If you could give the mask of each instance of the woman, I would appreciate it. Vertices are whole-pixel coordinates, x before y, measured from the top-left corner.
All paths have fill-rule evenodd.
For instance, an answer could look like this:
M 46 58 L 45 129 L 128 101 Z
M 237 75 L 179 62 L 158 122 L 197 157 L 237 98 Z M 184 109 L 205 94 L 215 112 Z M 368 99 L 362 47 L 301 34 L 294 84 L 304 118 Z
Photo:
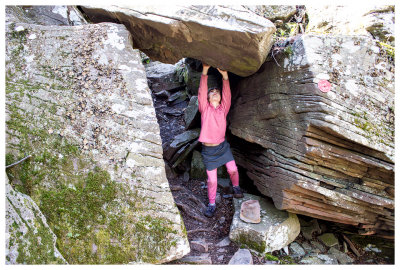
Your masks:
M 230 149 L 229 143 L 225 141 L 226 122 L 226 118 L 230 108 L 231 102 L 231 94 L 228 75 L 228 72 L 218 69 L 223 78 L 222 97 L 220 89 L 216 87 L 212 87 L 207 91 L 208 86 L 207 82 L 209 65 L 203 63 L 203 67 L 198 94 L 198 98 L 199 110 L 201 114 L 201 130 L 199 140 L 202 144 L 202 153 L 203 161 L 205 165 L 208 177 L 208 192 L 209 204 L 204 213 L 205 216 L 210 217 L 214 215 L 216 208 L 215 201 L 217 186 L 217 168 L 225 164 L 232 182 L 235 198 L 242 198 L 243 196 L 239 186 L 239 176 L 237 167 Z

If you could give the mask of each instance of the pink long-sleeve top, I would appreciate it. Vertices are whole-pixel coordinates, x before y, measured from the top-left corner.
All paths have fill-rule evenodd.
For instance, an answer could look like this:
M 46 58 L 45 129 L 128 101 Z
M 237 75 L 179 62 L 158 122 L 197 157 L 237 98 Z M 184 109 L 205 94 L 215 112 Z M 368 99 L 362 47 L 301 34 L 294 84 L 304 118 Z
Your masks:
M 223 80 L 221 103 L 215 108 L 209 103 L 207 99 L 208 91 L 208 76 L 202 74 L 201 76 L 199 89 L 198 94 L 198 98 L 199 110 L 201 114 L 201 130 L 200 135 L 198 140 L 203 143 L 218 144 L 222 143 L 225 139 L 226 125 L 226 117 L 229 111 L 231 104 L 231 92 L 230 87 L 229 80 Z

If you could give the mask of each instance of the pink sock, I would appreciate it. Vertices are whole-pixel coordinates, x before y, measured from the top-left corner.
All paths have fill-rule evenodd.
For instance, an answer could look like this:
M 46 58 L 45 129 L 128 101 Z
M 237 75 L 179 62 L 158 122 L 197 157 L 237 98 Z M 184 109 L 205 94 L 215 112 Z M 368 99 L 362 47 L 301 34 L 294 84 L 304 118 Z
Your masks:
M 217 189 L 217 168 L 211 171 L 206 170 L 208 177 L 208 182 L 207 180 L 208 188 L 208 196 L 210 204 L 215 204 L 216 193 Z
M 239 177 L 238 170 L 236 164 L 234 160 L 232 160 L 225 164 L 228 172 L 230 176 L 231 181 L 233 186 L 238 186 L 239 184 Z

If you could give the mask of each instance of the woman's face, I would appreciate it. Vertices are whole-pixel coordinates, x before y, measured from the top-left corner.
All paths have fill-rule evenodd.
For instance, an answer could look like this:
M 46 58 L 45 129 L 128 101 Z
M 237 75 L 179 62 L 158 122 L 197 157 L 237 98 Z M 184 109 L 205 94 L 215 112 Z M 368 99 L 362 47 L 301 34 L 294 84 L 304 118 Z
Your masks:
M 210 103 L 212 102 L 216 102 L 220 103 L 221 102 L 221 98 L 220 91 L 217 89 L 214 89 L 210 90 L 208 94 L 208 98 Z

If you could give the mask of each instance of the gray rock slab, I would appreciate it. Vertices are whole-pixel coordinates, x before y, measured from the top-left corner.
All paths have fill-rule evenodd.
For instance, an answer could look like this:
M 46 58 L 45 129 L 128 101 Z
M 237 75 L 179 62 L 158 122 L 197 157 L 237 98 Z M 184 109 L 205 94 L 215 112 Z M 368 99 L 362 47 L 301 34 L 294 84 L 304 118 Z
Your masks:
M 301 257 L 305 255 L 306 253 L 302 246 L 298 243 L 296 242 L 294 242 L 289 245 L 292 257 Z
M 180 163 L 182 163 L 195 148 L 200 145 L 200 141 L 196 140 L 195 141 L 189 144 L 187 144 L 178 150 L 171 159 L 170 162 L 172 163 L 172 167 L 173 169 L 177 167 Z M 187 176 L 190 177 L 190 173 L 188 172 Z
M 144 66 L 146 70 L 146 75 L 150 89 L 155 93 L 165 90 L 167 91 L 172 90 L 179 88 L 183 86 L 178 77 L 176 73 L 176 66 L 171 64 L 167 64 L 156 61 Z
M 301 244 L 304 249 L 306 252 L 307 253 L 314 253 L 318 254 L 322 252 L 321 249 L 314 246 L 306 242 L 304 242 Z M 319 246 L 323 248 L 323 250 L 325 250 L 321 244 Z
M 166 63 L 174 64 L 183 57 L 190 57 L 203 61 L 215 67 L 219 67 L 241 76 L 248 76 L 256 72 L 265 60 L 272 45 L 272 36 L 276 29 L 273 23 L 267 19 L 247 10 L 241 6 L 230 7 L 226 6 L 180 6 L 174 5 L 164 6 L 113 6 L 86 6 L 82 7 L 87 16 L 94 22 L 116 21 L 129 26 L 135 48 L 139 48 L 152 59 Z
M 261 197 L 254 195 L 244 193 L 244 198 L 240 199 L 234 198 L 234 202 L 235 212 L 230 229 L 229 238 L 240 246 L 244 246 L 249 249 L 258 253 L 263 254 L 277 250 L 279 250 L 293 242 L 300 232 L 300 225 L 296 215 L 285 211 L 278 210 L 272 203 Z M 257 224 L 246 223 L 240 219 L 240 204 L 247 200 L 258 200 L 261 208 L 261 222 Z
M 204 253 L 208 252 L 208 244 L 204 239 L 200 239 L 198 240 L 194 240 L 190 242 L 190 245 L 192 249 L 200 252 Z
M 330 255 L 324 254 L 319 254 L 318 253 L 317 258 L 323 260 L 324 262 L 324 264 L 339 264 L 338 261 L 334 255 L 328 254 Z
M 325 252 L 326 249 L 323 244 L 320 243 L 316 241 L 312 241 L 310 242 L 313 247 L 318 250 L 318 253 L 323 252 Z
M 190 99 L 188 106 L 185 110 L 184 112 L 185 128 L 188 129 L 195 127 L 195 126 L 200 124 L 200 114 L 198 110 L 198 97 L 196 96 L 192 96 Z
M 225 247 L 230 245 L 231 241 L 229 238 L 230 237 L 225 237 L 225 238 L 221 240 L 221 241 L 216 244 L 216 247 Z
M 171 106 L 173 106 L 181 102 L 186 100 L 187 99 L 187 95 L 185 91 L 177 91 L 169 97 L 167 101 L 170 105 Z
M 165 172 L 161 137 L 153 103 L 139 52 L 131 47 L 130 35 L 124 25 L 108 23 L 67 26 L 45 26 L 16 22 L 6 24 L 6 71 L 8 75 L 6 84 L 7 146 L 7 156 L 17 158 L 28 152 L 33 156 L 26 171 L 32 184 L 29 188 L 31 196 L 47 219 L 48 225 L 57 236 L 57 244 L 64 248 L 59 250 L 68 263 L 83 264 L 131 263 L 140 262 L 162 263 L 179 258 L 190 252 L 190 248 L 182 219 L 172 197 Z M 22 167 L 13 167 L 9 176 L 12 183 Z M 34 146 L 27 148 L 34 141 Z M 20 136 L 22 130 L 25 135 Z
M 308 255 L 306 256 L 299 261 L 300 264 L 312 264 L 310 265 L 317 264 L 324 264 L 324 261 L 318 258 L 317 255 Z
M 248 249 L 239 249 L 232 257 L 229 262 L 228 264 L 231 265 L 252 265 L 253 263 L 252 255 Z
M 197 138 L 198 138 L 200 133 L 200 129 L 199 128 L 191 130 L 188 130 L 176 136 L 167 148 L 164 154 L 164 158 L 167 160 L 170 160 L 176 152 L 177 151 L 183 146 L 191 142 Z
M 197 256 L 187 256 L 180 259 L 179 262 L 185 263 L 188 264 L 212 264 L 212 261 L 210 256 L 209 253 L 207 253 Z
M 332 247 L 328 250 L 328 254 L 330 254 L 334 255 L 336 259 L 337 259 L 340 264 L 350 264 L 354 262 L 354 258 L 353 260 L 351 257 L 344 253 L 333 247 Z

